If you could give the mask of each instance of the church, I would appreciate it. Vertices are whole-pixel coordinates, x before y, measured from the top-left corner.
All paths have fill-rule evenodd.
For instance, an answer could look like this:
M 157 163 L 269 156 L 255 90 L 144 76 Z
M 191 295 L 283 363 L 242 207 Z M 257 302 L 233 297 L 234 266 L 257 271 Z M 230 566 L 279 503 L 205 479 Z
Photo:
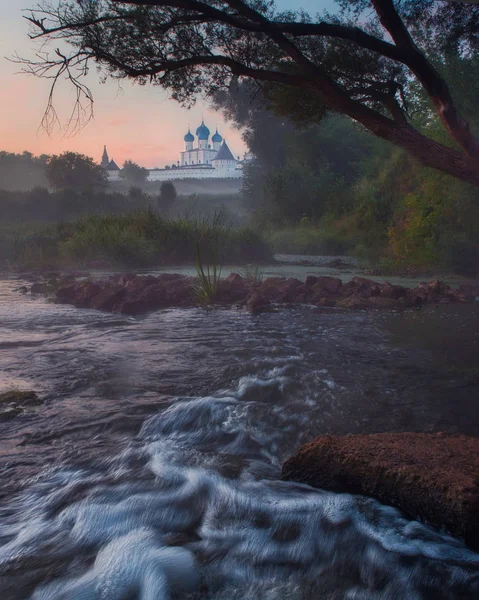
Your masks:
M 243 161 L 234 157 L 226 142 L 217 130 L 210 138 L 210 131 L 203 121 L 196 130 L 196 136 L 191 133 L 190 128 L 184 137 L 185 150 L 180 153 L 180 157 L 176 164 L 162 168 L 149 169 L 148 181 L 158 181 L 190 179 L 199 179 L 203 180 L 212 179 L 240 179 L 243 175 L 243 164 L 250 158 L 246 154 Z M 107 172 L 109 181 L 120 181 L 120 169 L 113 159 L 110 160 L 105 146 L 101 163 Z

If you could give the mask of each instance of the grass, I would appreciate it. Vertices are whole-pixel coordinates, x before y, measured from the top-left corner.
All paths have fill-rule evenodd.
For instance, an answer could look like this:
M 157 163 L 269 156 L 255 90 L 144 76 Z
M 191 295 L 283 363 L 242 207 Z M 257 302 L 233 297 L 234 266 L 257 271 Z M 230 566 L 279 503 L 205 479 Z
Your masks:
M 219 279 L 220 281 L 222 268 L 218 261 L 218 245 L 215 249 L 215 255 L 210 266 L 209 262 L 205 264 L 202 259 L 200 244 L 198 241 L 196 247 L 196 258 L 195 265 L 199 281 L 199 282 L 195 289 L 198 300 L 201 304 L 207 305 L 212 303 L 215 299 L 217 294 Z
M 299 226 L 279 229 L 268 232 L 265 236 L 267 242 L 275 253 L 306 255 L 345 255 L 352 252 L 358 240 L 356 240 L 341 234 L 335 230 L 313 225 Z
M 258 265 L 252 264 L 248 264 L 243 267 L 240 271 L 240 275 L 249 283 L 253 285 L 257 285 L 261 284 L 264 278 L 264 273 Z
M 248 228 L 231 229 L 224 224 L 220 213 L 210 218 L 194 217 L 188 214 L 172 219 L 163 217 L 153 210 L 140 210 L 132 212 L 110 215 L 92 215 L 70 222 L 28 229 L 22 226 L 2 226 L 2 230 L 8 231 L 8 236 L 3 236 L 1 230 L 0 262 L 27 267 L 50 266 L 74 266 L 85 267 L 98 261 L 112 266 L 137 267 L 147 267 L 161 265 L 195 264 L 197 257 L 197 245 L 201 244 L 201 259 L 204 264 L 211 263 L 218 258 L 218 247 L 222 250 L 222 259 L 232 264 L 245 264 L 253 262 L 269 262 L 272 258 L 270 249 L 260 236 Z

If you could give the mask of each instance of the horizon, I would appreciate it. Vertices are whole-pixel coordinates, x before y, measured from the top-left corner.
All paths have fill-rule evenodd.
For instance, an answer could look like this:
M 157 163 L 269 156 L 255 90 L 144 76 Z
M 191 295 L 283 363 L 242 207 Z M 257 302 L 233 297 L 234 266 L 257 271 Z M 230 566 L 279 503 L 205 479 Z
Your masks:
M 149 84 L 142 86 L 126 81 L 117 82 L 110 80 L 103 84 L 99 82 L 94 68 L 88 76 L 88 85 L 92 91 L 94 100 L 94 118 L 79 132 L 72 136 L 66 136 L 58 126 L 50 136 L 41 127 L 41 121 L 47 102 L 50 81 L 19 73 L 19 66 L 8 60 L 16 53 L 22 56 L 30 56 L 36 44 L 27 37 L 28 26 L 21 14 L 35 3 L 24 0 L 22 7 L 14 6 L 7 0 L 0 0 L 5 32 L 0 41 L 0 74 L 4 83 L 0 92 L 0 111 L 9 118 L 2 119 L 0 126 L 1 151 L 20 153 L 26 151 L 36 156 L 43 154 L 59 154 L 65 151 L 73 151 L 88 155 L 99 163 L 105 144 L 111 159 L 121 166 L 127 160 L 131 160 L 149 169 L 160 168 L 176 163 L 184 146 L 183 138 L 190 126 L 194 132 L 203 119 L 212 133 L 218 126 L 218 131 L 227 142 L 234 156 L 242 156 L 247 150 L 240 130 L 227 123 L 221 114 L 213 110 L 204 98 L 199 97 L 195 106 L 188 110 L 170 98 L 168 92 Z M 60 87 L 56 94 L 55 106 L 62 124 L 67 121 L 73 104 L 71 85 L 67 82 Z M 317 3 L 312 0 L 305 0 L 300 4 L 313 12 L 318 10 Z M 277 5 L 284 9 L 291 6 L 291 1 L 281 0 Z M 331 0 L 322 0 L 320 10 L 331 7 Z

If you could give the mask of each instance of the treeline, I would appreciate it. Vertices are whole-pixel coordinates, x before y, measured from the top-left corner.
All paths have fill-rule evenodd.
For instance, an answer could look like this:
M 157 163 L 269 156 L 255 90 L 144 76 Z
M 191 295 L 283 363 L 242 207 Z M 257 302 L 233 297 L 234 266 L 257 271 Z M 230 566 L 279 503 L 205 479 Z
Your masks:
M 352 253 L 397 264 L 422 267 L 435 266 L 470 274 L 479 272 L 479 188 L 422 166 L 404 152 L 370 135 L 354 122 L 333 113 L 309 112 L 310 108 L 285 95 L 277 96 L 274 89 L 263 88 L 262 93 L 251 83 L 238 83 L 233 89 L 216 97 L 216 107 L 244 131 L 244 139 L 257 159 L 245 169 L 243 196 L 245 204 L 254 214 L 254 221 L 265 233 L 276 251 L 303 253 Z M 479 92 L 479 56 L 442 56 L 437 68 L 446 71 L 460 110 L 475 131 L 479 133 L 479 112 L 476 105 Z M 409 107 L 410 116 L 419 128 L 439 141 L 446 143 L 446 137 L 424 98 L 418 93 Z

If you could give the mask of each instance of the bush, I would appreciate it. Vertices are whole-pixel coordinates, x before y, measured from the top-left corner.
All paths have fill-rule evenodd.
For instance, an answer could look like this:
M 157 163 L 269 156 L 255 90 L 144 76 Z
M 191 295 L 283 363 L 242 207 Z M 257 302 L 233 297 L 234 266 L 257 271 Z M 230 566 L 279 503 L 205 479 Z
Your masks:
M 350 253 L 353 249 L 357 240 L 352 237 L 348 237 L 332 229 L 328 230 L 322 227 L 308 226 L 298 226 L 300 227 L 286 228 L 270 232 L 266 235 L 266 239 L 273 251 L 277 253 L 307 255 L 344 255 Z
M 192 219 L 188 217 L 165 219 L 151 209 L 115 215 L 94 215 L 71 222 L 48 227 L 42 230 L 15 236 L 14 227 L 10 235 L 10 242 L 5 257 L 15 263 L 30 264 L 32 257 L 37 257 L 39 265 L 43 262 L 85 266 L 94 261 L 101 260 L 115 266 L 147 266 L 181 264 L 195 264 L 196 248 L 200 248 L 202 260 L 206 263 L 214 259 L 232 264 L 270 261 L 272 257 L 269 248 L 259 235 L 248 229 L 233 230 L 225 226 L 218 215 L 211 219 Z

